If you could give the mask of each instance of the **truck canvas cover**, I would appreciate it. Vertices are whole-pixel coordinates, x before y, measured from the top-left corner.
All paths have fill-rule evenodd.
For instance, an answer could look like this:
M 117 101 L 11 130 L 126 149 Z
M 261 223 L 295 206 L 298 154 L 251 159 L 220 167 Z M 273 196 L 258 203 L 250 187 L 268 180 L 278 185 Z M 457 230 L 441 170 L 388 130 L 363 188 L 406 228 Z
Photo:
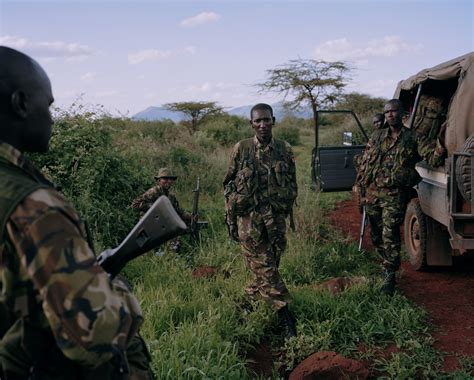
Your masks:
M 458 77 L 458 87 L 449 105 L 447 117 L 446 142 L 446 147 L 450 156 L 454 151 L 459 151 L 466 140 L 470 135 L 474 134 L 474 90 L 474 51 L 467 54 L 430 68 L 421 71 L 405 80 L 400 81 L 394 94 L 394 98 L 400 98 L 400 94 L 404 91 L 412 91 L 420 84 L 429 80 L 440 81 L 451 80 Z

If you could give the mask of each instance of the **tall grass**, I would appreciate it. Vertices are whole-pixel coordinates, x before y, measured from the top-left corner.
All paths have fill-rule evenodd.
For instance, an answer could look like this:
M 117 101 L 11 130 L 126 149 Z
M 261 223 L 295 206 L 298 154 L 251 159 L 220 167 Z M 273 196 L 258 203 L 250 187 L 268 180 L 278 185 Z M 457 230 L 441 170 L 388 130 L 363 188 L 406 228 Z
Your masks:
M 128 264 L 124 272 L 131 282 L 145 315 L 142 331 L 152 353 L 154 373 L 161 379 L 249 379 L 258 377 L 247 366 L 247 356 L 263 338 L 270 336 L 273 349 L 284 352 L 275 362 L 275 366 L 290 370 L 311 353 L 320 350 L 332 350 L 349 357 L 364 359 L 373 363 L 372 370 L 390 378 L 436 377 L 439 370 L 438 354 L 432 349 L 432 341 L 427 333 L 426 314 L 398 293 L 393 299 L 379 296 L 380 280 L 373 274 L 379 272 L 370 255 L 361 254 L 354 245 L 327 223 L 326 214 L 338 200 L 347 199 L 348 194 L 318 194 L 311 188 L 310 157 L 314 137 L 308 125 L 296 126 L 300 140 L 294 148 L 297 163 L 299 195 L 294 214 L 297 230 L 288 234 L 288 249 L 281 261 L 281 272 L 293 297 L 291 308 L 296 315 L 299 335 L 283 343 L 272 328 L 276 323 L 276 316 L 261 302 L 254 303 L 252 312 L 241 307 L 244 301 L 243 287 L 250 279 L 238 246 L 228 240 L 223 215 L 222 179 L 225 173 L 232 140 L 249 135 L 250 127 L 238 119 L 230 118 L 214 121 L 192 136 L 182 127 L 171 122 L 140 122 L 106 117 L 65 113 L 57 123 L 50 154 L 33 158 L 63 189 L 94 228 L 96 246 L 100 249 L 119 243 L 139 216 L 128 207 L 131 201 L 154 183 L 153 177 L 161 166 L 170 166 L 179 176 L 175 191 L 182 206 L 190 210 L 195 179 L 200 176 L 202 189 L 201 216 L 210 222 L 199 243 L 193 245 L 183 237 L 184 247 L 192 263 L 178 258 L 169 251 L 162 258 L 149 253 Z M 320 286 L 322 281 L 340 276 L 362 279 L 358 284 L 338 295 L 333 295 Z M 193 266 L 214 266 L 218 274 L 211 278 L 193 278 Z M 392 355 L 380 356 L 386 345 L 395 345 L 396 349 Z

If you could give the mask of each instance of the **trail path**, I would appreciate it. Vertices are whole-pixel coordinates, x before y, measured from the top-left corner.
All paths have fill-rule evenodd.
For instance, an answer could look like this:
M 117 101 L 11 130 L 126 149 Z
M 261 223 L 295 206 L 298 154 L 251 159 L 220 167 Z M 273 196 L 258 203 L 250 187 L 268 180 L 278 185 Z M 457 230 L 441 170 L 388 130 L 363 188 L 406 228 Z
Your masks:
M 452 267 L 438 267 L 426 272 L 419 272 L 412 270 L 409 263 L 403 261 L 401 271 L 401 277 L 398 285 L 402 292 L 411 300 L 425 309 L 428 313 L 431 326 L 431 335 L 436 339 L 435 348 L 445 353 L 444 358 L 444 370 L 453 371 L 458 368 L 460 358 L 464 356 L 474 359 L 474 257 L 457 257 Z M 335 208 L 330 214 L 331 224 L 346 233 L 357 242 L 358 240 L 361 216 L 355 200 L 339 202 Z M 363 248 L 367 250 L 372 249 L 368 230 L 363 243 Z

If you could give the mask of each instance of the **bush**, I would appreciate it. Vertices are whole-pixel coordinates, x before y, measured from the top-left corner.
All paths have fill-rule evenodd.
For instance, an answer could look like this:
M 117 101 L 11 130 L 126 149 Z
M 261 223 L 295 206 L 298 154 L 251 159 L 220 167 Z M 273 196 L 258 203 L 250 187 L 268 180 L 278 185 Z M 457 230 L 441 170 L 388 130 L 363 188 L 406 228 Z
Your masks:
M 125 206 L 131 203 L 131 196 L 142 185 L 139 166 L 130 161 L 113 147 L 112 129 L 108 123 L 108 117 L 99 117 L 95 113 L 73 114 L 65 112 L 59 116 L 55 123 L 48 153 L 41 155 L 33 155 L 33 160 L 53 182 L 57 184 L 76 207 L 83 218 L 88 222 L 95 234 L 95 239 L 99 247 L 114 246 L 125 236 L 135 221 L 135 215 Z
M 301 143 L 300 136 L 300 132 L 298 128 L 294 127 L 286 126 L 282 126 L 284 127 L 276 127 L 274 133 L 276 138 L 278 138 L 286 141 L 292 145 L 294 146 L 296 145 L 300 145 Z
M 216 141 L 221 145 L 226 146 L 231 146 L 243 139 L 248 138 L 253 136 L 253 130 L 246 119 L 233 115 L 226 115 L 220 118 L 216 118 L 206 124 L 204 128 L 205 133 Z

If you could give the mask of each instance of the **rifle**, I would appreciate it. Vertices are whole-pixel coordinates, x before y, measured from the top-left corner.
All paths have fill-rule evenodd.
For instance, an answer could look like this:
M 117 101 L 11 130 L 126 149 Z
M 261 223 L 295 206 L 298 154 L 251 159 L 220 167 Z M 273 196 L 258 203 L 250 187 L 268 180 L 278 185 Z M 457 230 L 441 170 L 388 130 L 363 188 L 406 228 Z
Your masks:
M 366 227 L 368 223 L 368 217 L 366 213 L 366 206 L 364 205 L 363 207 L 361 223 L 359 238 L 358 250 L 361 251 L 363 239 Z
M 105 250 L 97 257 L 97 261 L 102 267 L 112 278 L 116 276 L 128 262 L 144 253 L 153 249 L 165 242 L 177 236 L 187 232 L 187 228 L 184 222 L 179 216 L 169 200 L 166 196 L 160 196 L 153 204 L 118 247 Z
M 208 226 L 208 221 L 199 221 L 198 218 L 199 196 L 200 194 L 200 179 L 198 176 L 196 183 L 196 187 L 193 191 L 194 195 L 193 196 L 192 210 L 190 228 L 190 233 L 192 240 L 199 240 L 199 230 Z

